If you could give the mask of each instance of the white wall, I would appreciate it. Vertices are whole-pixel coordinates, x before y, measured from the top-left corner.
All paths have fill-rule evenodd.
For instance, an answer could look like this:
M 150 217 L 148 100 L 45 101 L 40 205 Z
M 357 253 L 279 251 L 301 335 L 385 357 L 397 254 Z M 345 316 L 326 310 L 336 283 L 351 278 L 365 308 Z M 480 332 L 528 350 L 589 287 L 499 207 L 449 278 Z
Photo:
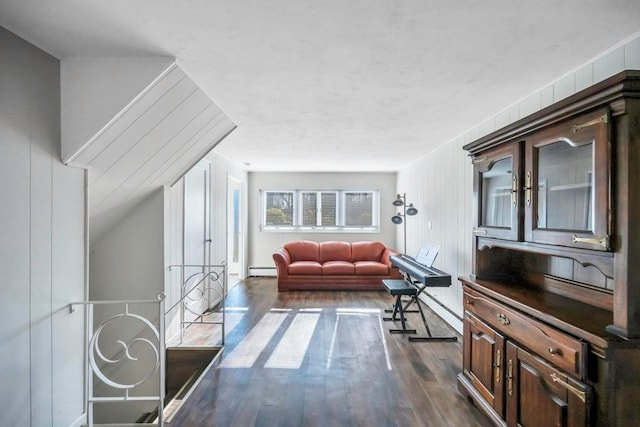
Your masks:
M 396 196 L 396 173 L 276 173 L 254 172 L 249 174 L 248 208 L 249 230 L 249 240 L 247 266 L 252 267 L 275 267 L 272 257 L 273 252 L 287 242 L 302 239 L 319 241 L 340 240 L 347 241 L 378 240 L 390 247 L 396 248 L 403 243 L 399 239 L 396 245 L 396 226 L 389 219 L 398 212 L 392 203 Z M 281 190 L 289 190 L 379 190 L 380 204 L 380 231 L 376 233 L 310 233 L 288 232 L 261 232 L 260 227 L 260 207 L 261 199 L 260 190 Z
M 456 278 L 460 275 L 469 275 L 471 271 L 471 227 L 472 167 L 466 152 L 461 149 L 464 145 L 522 118 L 626 69 L 640 69 L 640 36 L 614 46 L 584 65 L 491 116 L 486 120 L 401 170 L 398 174 L 398 192 L 407 192 L 408 201 L 419 200 L 417 207 L 425 216 L 417 232 L 408 239 L 408 252 L 415 251 L 421 242 L 439 243 L 441 250 L 435 265 L 451 274 L 453 285 L 449 288 L 428 290 L 443 304 L 458 316 L 462 317 L 462 289 Z M 462 326 L 461 320 L 427 299 L 432 308 L 460 331 Z M 430 221 L 432 228 L 427 227 Z
M 123 57 L 93 58 L 78 57 L 74 58 L 65 58 L 61 64 L 61 114 L 62 126 L 61 131 L 63 140 L 62 157 L 66 163 L 107 124 L 156 79 L 164 71 L 175 62 L 175 58 L 167 57 L 157 57 L 129 58 Z
M 165 189 L 160 187 L 144 200 L 127 216 L 90 249 L 90 258 L 89 299 L 93 301 L 114 300 L 154 300 L 165 288 Z M 107 404 L 96 404 L 94 419 L 98 422 L 133 422 L 140 416 L 156 407 L 153 402 L 111 405 Z M 112 379 L 116 380 L 120 378 L 125 382 L 145 378 L 147 371 L 154 361 L 152 352 L 141 352 L 136 354 L 139 359 L 138 363 L 125 360 L 123 363 L 103 366 L 104 372 Z M 148 332 L 137 322 L 121 323 L 128 330 L 105 329 L 101 336 L 100 347 L 107 357 L 118 358 L 122 348 L 117 342 L 118 338 L 130 344 L 132 339 Z M 145 316 L 156 324 L 159 316 L 156 305 L 130 305 L 131 312 Z M 94 319 L 96 326 L 116 313 L 117 308 L 121 314 L 124 307 L 120 305 L 114 308 L 95 307 Z M 158 382 L 156 376 L 144 383 L 137 393 L 150 395 L 157 392 Z M 98 394 L 107 393 L 108 389 L 96 382 L 96 389 Z
M 155 299 L 164 289 L 164 188 L 160 187 L 150 196 L 142 201 L 133 211 L 119 223 L 102 239 L 93 246 L 90 251 L 90 300 L 114 300 Z
M 429 288 L 427 291 L 460 317 L 462 312 L 462 294 L 461 287 L 457 279 L 458 275 L 468 275 L 471 270 L 471 217 L 472 171 L 471 164 L 459 143 L 448 143 L 401 171 L 398 176 L 398 191 L 407 192 L 407 200 L 414 203 L 419 211 L 417 224 L 412 227 L 408 227 L 407 252 L 414 255 L 422 244 L 431 243 L 440 245 L 440 250 L 434 266 L 452 275 L 452 286 L 448 288 Z M 425 301 L 442 317 L 461 332 L 461 323 L 459 319 L 427 298 Z
M 0 269 L 2 276 L 0 283 L 0 312 L 3 316 L 0 327 L 0 426 L 67 426 L 77 421 L 83 414 L 83 359 L 84 321 L 82 309 L 70 314 L 68 303 L 85 300 L 85 216 L 84 171 L 64 166 L 60 160 L 60 80 L 59 61 L 0 27 L 0 193 Z

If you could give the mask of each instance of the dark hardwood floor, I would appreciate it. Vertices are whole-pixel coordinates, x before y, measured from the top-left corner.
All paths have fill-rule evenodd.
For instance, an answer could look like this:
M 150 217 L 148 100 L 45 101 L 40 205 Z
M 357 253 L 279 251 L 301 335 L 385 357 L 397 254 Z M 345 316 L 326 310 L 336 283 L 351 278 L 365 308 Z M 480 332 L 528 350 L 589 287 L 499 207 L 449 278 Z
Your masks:
M 242 282 L 231 291 L 227 299 L 228 314 L 233 315 L 235 327 L 227 330 L 226 346 L 220 361 L 208 371 L 190 397 L 172 419 L 170 426 L 490 426 L 490 421 L 456 392 L 456 375 L 461 371 L 462 351 L 461 342 L 408 342 L 406 336 L 389 334 L 390 322 L 382 322 L 383 310 L 391 305 L 392 297 L 383 292 L 277 292 L 275 279 L 250 279 Z M 434 334 L 450 335 L 454 332 L 431 311 L 426 312 Z M 423 333 L 419 318 L 412 313 L 411 324 Z

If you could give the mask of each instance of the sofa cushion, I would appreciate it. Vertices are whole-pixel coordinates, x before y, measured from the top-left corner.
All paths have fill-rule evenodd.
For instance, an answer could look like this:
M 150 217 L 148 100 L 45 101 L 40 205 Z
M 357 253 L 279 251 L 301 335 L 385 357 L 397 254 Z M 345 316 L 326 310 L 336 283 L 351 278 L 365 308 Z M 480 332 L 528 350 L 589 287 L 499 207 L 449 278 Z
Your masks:
M 288 251 L 292 262 L 301 261 L 312 261 L 319 262 L 319 246 L 318 242 L 312 241 L 296 241 L 288 243 L 284 245 L 285 249 Z
M 352 262 L 361 261 L 380 261 L 385 248 L 384 244 L 380 242 L 373 242 L 366 241 L 362 242 L 354 242 L 351 244 Z
M 344 261 L 351 262 L 351 245 L 349 242 L 339 241 L 328 241 L 326 242 L 321 242 L 319 245 L 319 260 L 322 264 L 328 261 Z
M 290 264 L 288 271 L 290 275 L 322 275 L 322 265 L 316 261 L 298 261 Z
M 389 275 L 390 271 L 389 267 L 385 264 L 379 262 L 373 261 L 358 261 L 354 263 L 356 275 L 361 276 L 375 276 L 379 275 L 382 276 Z
M 327 261 L 322 266 L 323 275 L 355 275 L 355 267 L 353 263 L 346 261 Z

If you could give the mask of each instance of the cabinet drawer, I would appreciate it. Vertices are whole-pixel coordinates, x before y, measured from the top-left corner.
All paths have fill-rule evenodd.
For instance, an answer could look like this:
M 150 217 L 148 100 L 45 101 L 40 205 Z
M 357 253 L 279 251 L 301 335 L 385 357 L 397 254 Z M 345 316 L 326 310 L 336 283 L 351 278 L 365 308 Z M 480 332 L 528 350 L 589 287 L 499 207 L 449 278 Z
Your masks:
M 473 313 L 500 332 L 513 339 L 564 371 L 580 378 L 585 374 L 585 368 L 586 344 L 555 329 L 490 299 L 470 289 L 465 289 L 464 298 L 465 309 Z

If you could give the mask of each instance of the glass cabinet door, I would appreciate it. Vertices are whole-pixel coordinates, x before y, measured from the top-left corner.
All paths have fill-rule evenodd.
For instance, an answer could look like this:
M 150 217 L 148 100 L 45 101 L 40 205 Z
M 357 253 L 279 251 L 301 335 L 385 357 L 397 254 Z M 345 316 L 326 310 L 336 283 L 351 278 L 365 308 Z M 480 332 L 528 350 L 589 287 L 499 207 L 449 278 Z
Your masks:
M 540 132 L 526 142 L 526 159 L 524 183 L 525 223 L 525 241 L 546 243 L 602 250 L 609 250 L 608 206 L 609 168 L 609 144 L 608 115 L 605 110 L 600 110 L 552 127 Z
M 475 200 L 477 204 L 476 209 L 477 214 L 474 226 L 474 234 L 480 236 L 494 237 L 515 240 L 519 240 L 519 212 L 521 192 L 519 188 L 520 184 L 519 172 L 520 168 L 520 142 L 514 142 L 478 156 L 473 160 L 474 166 L 474 187 L 478 196 Z

